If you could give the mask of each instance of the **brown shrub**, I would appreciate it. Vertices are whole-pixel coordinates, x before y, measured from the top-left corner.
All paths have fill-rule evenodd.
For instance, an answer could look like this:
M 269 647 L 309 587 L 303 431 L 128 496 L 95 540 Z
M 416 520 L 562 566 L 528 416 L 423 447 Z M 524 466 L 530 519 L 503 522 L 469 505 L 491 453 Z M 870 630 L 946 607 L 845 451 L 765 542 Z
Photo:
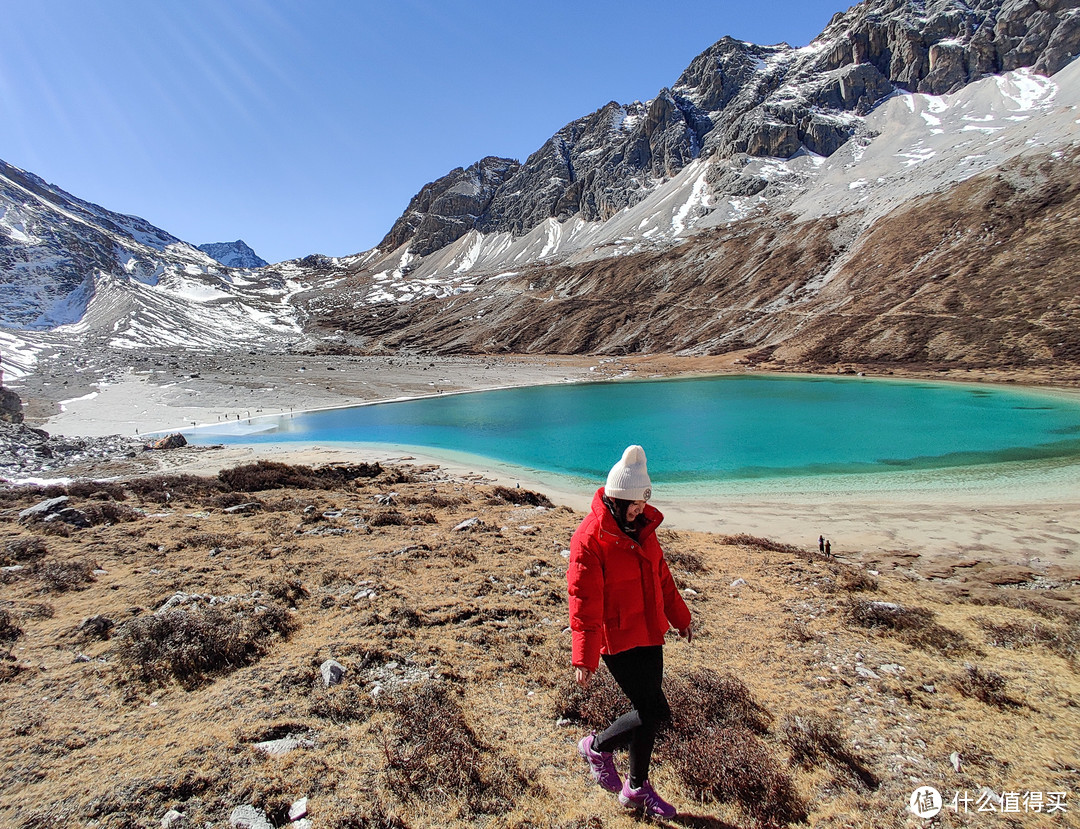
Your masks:
M 22 628 L 18 627 L 9 611 L 0 607 L 0 642 L 12 642 L 23 634 Z
M 700 556 L 692 552 L 680 550 L 665 550 L 664 555 L 670 567 L 679 569 L 694 574 L 699 574 L 708 571 Z
M 415 797 L 430 802 L 444 802 L 451 797 L 461 798 L 470 813 L 495 815 L 505 813 L 513 806 L 517 793 L 528 789 L 530 781 L 512 759 L 483 744 L 473 731 L 452 691 L 443 683 L 426 682 L 387 694 L 383 704 L 392 714 L 392 723 L 382 736 L 386 778 L 390 789 L 403 800 Z
M 1007 679 L 1001 674 L 988 669 L 982 669 L 972 664 L 966 664 L 963 672 L 952 680 L 953 685 L 965 696 L 977 699 L 987 704 L 1000 708 L 1014 707 L 1019 704 L 1006 693 Z
M 251 492 L 282 488 L 325 489 L 340 488 L 358 479 L 378 477 L 384 471 L 380 464 L 332 464 L 313 469 L 307 466 L 286 464 L 261 460 L 253 464 L 242 465 L 221 471 L 218 476 L 222 483 L 234 491 Z
M 732 535 L 722 535 L 718 537 L 719 543 L 731 546 L 743 546 L 758 550 L 788 554 L 807 555 L 806 551 L 794 545 L 774 541 L 770 539 L 757 537 L 744 533 Z
M 609 672 L 601 663 L 600 668 L 594 675 L 586 688 L 582 688 L 570 677 L 564 677 L 561 687 L 555 697 L 555 705 L 554 714 L 557 719 L 569 719 L 581 722 L 596 730 L 602 730 L 612 721 L 629 709 L 629 703 Z
M 470 503 L 469 499 L 462 495 L 447 495 L 433 491 L 432 492 L 415 495 L 406 495 L 401 497 L 400 502 L 404 505 L 423 505 L 438 509 L 452 508 Z
M 877 591 L 879 586 L 878 580 L 863 569 L 854 567 L 842 567 L 837 578 L 837 588 L 851 592 L 866 591 Z
M 329 720 L 339 725 L 351 722 L 367 720 L 372 710 L 372 700 L 369 694 L 356 684 L 342 684 L 324 688 L 320 683 L 314 690 L 309 706 L 310 715 Z
M 120 483 L 106 481 L 75 481 L 66 485 L 64 489 L 67 496 L 85 498 L 110 499 L 118 501 L 126 500 L 127 493 Z
M 179 496 L 198 497 L 205 497 L 221 492 L 224 486 L 215 478 L 185 474 L 176 474 L 174 475 L 154 475 L 129 479 L 125 483 L 128 490 L 146 501 L 161 503 L 167 502 Z
M 236 540 L 235 536 L 229 535 L 223 533 L 201 532 L 193 532 L 182 536 L 177 542 L 177 549 L 183 549 L 188 547 L 202 549 L 223 548 L 229 546 L 229 542 Z
M 755 701 L 748 687 L 734 675 L 702 668 L 671 677 L 665 681 L 665 692 L 673 711 L 672 732 L 685 738 L 719 726 L 738 726 L 760 734 L 767 732 L 772 716 L 766 709 Z
M 115 626 L 115 622 L 111 619 L 99 614 L 94 616 L 86 618 L 78 627 L 76 631 L 77 637 L 86 640 L 104 640 L 109 638 L 112 630 Z
M 998 622 L 984 618 L 980 618 L 975 621 L 988 634 L 987 641 L 992 646 L 1012 649 L 1024 647 L 1041 646 L 1070 661 L 1075 667 L 1080 658 L 1080 620 L 1073 619 L 1060 626 L 1051 625 L 1044 622 Z
M 368 518 L 368 524 L 372 526 L 395 526 L 408 525 L 410 522 L 408 517 L 399 511 L 394 509 L 379 510 Z
M 133 620 L 126 625 L 116 648 L 118 659 L 136 678 L 146 682 L 165 682 L 172 678 L 186 688 L 196 687 L 211 674 L 229 671 L 256 661 L 267 651 L 274 637 L 285 637 L 297 627 L 296 622 L 286 609 L 277 604 L 256 608 L 252 602 L 235 602 L 188 609 L 176 608 Z
M 807 815 L 806 807 L 797 792 L 791 777 L 781 766 L 761 739 L 745 728 L 734 726 L 714 729 L 672 742 L 667 759 L 693 794 L 702 801 L 736 802 L 763 827 L 777 827 L 804 820 Z
M 855 754 L 833 721 L 815 711 L 800 715 L 786 714 L 780 723 L 780 738 L 791 750 L 792 762 L 807 768 L 827 762 L 854 777 L 870 790 L 878 787 L 878 780 L 866 766 L 865 762 Z
M 299 579 L 280 578 L 280 579 L 264 584 L 263 589 L 273 598 L 289 607 L 294 608 L 303 600 L 308 598 L 310 594 Z
M 47 555 L 48 551 L 44 542 L 40 537 L 32 536 L 22 536 L 8 541 L 3 552 L 0 556 L 1 566 L 6 566 L 35 561 Z
M 522 506 L 534 506 L 553 507 L 554 505 L 546 495 L 525 489 L 500 486 L 495 486 L 492 491 L 493 497 L 511 504 Z
M 59 593 L 76 590 L 96 580 L 93 574 L 95 565 L 84 559 L 71 561 L 64 561 L 52 560 L 39 562 L 33 566 L 33 574 L 41 583 L 41 591 Z
M 845 609 L 845 615 L 850 622 L 860 626 L 894 634 L 903 641 L 917 647 L 935 649 L 947 655 L 971 651 L 973 647 L 963 634 L 949 629 L 934 621 L 934 612 L 920 607 L 907 607 L 891 602 L 850 599 Z
M 90 522 L 94 526 L 115 524 L 139 520 L 143 515 L 128 505 L 109 500 L 103 501 L 91 501 L 83 504 L 80 508 Z

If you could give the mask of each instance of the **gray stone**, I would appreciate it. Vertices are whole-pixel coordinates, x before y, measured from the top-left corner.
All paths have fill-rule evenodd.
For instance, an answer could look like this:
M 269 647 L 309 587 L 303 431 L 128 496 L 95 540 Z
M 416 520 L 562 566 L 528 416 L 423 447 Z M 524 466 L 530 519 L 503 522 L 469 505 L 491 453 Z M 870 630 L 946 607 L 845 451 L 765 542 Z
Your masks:
M 161 819 L 160 824 L 163 829 L 172 829 L 183 824 L 185 816 L 180 811 L 169 809 Z
M 314 748 L 314 742 L 309 739 L 304 738 L 293 735 L 289 735 L 285 737 L 273 740 L 265 741 L 254 744 L 254 748 L 267 754 L 274 756 L 281 756 L 299 748 Z
M 304 797 L 291 804 L 288 815 L 289 821 L 297 821 L 307 816 L 308 812 L 308 798 Z
M 320 672 L 325 686 L 329 687 L 340 683 L 346 671 L 343 665 L 332 659 L 327 659 L 320 667 Z
M 262 506 L 256 502 L 247 502 L 223 509 L 223 513 L 231 515 L 244 514 L 250 514 L 258 511 Z
M 274 829 L 264 812 L 251 805 L 244 805 L 234 808 L 230 816 L 230 826 L 234 829 Z
M 62 509 L 66 508 L 70 501 L 69 496 L 59 496 L 40 502 L 33 506 L 23 510 L 19 514 L 19 521 L 39 520 L 56 513 Z
M 84 512 L 72 507 L 65 507 L 46 516 L 43 520 L 45 522 L 62 522 L 78 528 L 88 528 L 92 526 L 92 523 Z
M 478 527 L 481 524 L 480 517 L 472 517 L 461 522 L 452 529 L 453 532 L 460 532 Z

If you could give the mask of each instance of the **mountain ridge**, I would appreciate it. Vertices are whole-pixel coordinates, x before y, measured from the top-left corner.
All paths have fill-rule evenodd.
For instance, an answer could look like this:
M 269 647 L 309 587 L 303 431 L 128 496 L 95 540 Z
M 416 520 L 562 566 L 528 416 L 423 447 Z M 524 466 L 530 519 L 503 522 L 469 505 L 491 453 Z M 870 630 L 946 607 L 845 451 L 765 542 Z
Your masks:
M 101 209 L 10 165 L 0 167 L 0 280 L 12 289 L 0 298 L 3 347 L 31 367 L 46 345 L 86 340 L 87 346 L 123 352 L 154 345 L 172 349 L 624 353 L 644 350 L 697 354 L 749 349 L 780 364 L 965 359 L 981 365 L 1050 365 L 1078 361 L 1070 331 L 1080 328 L 1080 312 L 1064 301 L 1051 310 L 1042 299 L 1029 307 L 1038 319 L 1017 319 L 1005 313 L 993 325 L 976 324 L 979 309 L 959 299 L 960 328 L 934 345 L 924 328 L 933 315 L 923 308 L 904 325 L 895 324 L 906 302 L 892 285 L 933 294 L 931 276 L 965 297 L 965 287 L 954 274 L 925 274 L 918 268 L 950 249 L 960 273 L 997 261 L 992 248 L 951 246 L 944 228 L 937 243 L 923 245 L 924 261 L 867 251 L 866 239 L 886 239 L 903 249 L 922 228 L 910 219 L 927 199 L 950 216 L 954 202 L 978 205 L 978 214 L 956 217 L 957 231 L 975 240 L 979 223 L 993 222 L 992 199 L 974 199 L 963 186 L 971 178 L 976 192 L 992 192 L 995 174 L 1023 180 L 1003 196 L 1016 215 L 1010 219 L 1010 237 L 1022 247 L 1025 226 L 1064 256 L 1076 256 L 1047 222 L 1039 200 L 1028 198 L 1040 179 L 1070 194 L 1076 169 L 1080 69 L 1071 55 L 1080 49 L 1080 0 L 981 2 L 869 0 L 837 15 L 809 47 L 757 46 L 725 37 L 698 56 L 656 99 L 624 105 L 614 102 L 569 123 L 524 162 L 490 156 L 424 186 L 377 247 L 346 258 L 317 255 L 257 268 L 226 268 L 202 251 L 136 218 Z M 1012 265 L 1032 297 L 1069 296 L 1070 274 Z M 843 334 L 841 343 L 822 344 L 807 333 L 814 319 Z M 984 338 L 1012 336 L 1000 323 L 1012 318 L 1021 334 L 1011 352 Z M 657 288 L 676 311 L 641 305 Z M 880 284 L 857 279 L 846 268 L 857 260 Z M 1027 68 L 1063 66 L 1050 79 Z M 857 326 L 839 308 L 861 308 Z M 883 301 L 874 305 L 858 292 L 871 292 Z M 986 69 L 1019 66 L 983 77 Z

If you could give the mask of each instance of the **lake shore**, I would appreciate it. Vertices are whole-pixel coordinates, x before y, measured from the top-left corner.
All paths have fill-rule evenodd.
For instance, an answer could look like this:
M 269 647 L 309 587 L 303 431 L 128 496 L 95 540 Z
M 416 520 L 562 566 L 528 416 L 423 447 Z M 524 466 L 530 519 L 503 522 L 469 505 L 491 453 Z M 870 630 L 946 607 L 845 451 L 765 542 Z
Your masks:
M 898 566 L 916 565 L 925 572 L 973 561 L 1052 574 L 1080 569 L 1080 466 L 1072 465 L 1048 475 L 1017 469 L 1002 477 L 995 469 L 981 479 L 943 488 L 932 481 L 888 483 L 853 475 L 836 487 L 792 488 L 785 484 L 762 489 L 697 495 L 657 492 L 655 503 L 665 512 L 670 527 L 726 534 L 746 533 L 808 548 L 824 534 L 837 554 Z M 541 357 L 379 357 L 288 355 L 272 358 L 253 357 L 247 371 L 220 358 L 194 357 L 180 372 L 169 364 L 120 372 L 92 387 L 74 385 L 79 395 L 54 402 L 55 412 L 37 420 L 49 432 L 72 435 L 143 434 L 276 413 L 352 405 L 379 400 L 516 386 L 609 379 L 740 372 L 747 369 L 740 356 L 682 358 L 665 355 L 627 358 Z M 140 460 L 161 470 L 209 475 L 233 465 L 264 459 L 312 465 L 342 461 L 380 460 L 439 465 L 465 478 L 469 476 L 542 490 L 557 503 L 587 510 L 592 487 L 483 459 L 395 447 L 259 446 L 171 450 Z M 1056 389 L 1046 373 L 909 371 L 902 376 L 1039 386 L 1040 390 L 1076 397 L 1075 379 L 1067 376 Z M 48 415 L 48 405 L 35 398 L 35 410 Z M 105 474 L 124 474 L 121 466 L 101 470 Z

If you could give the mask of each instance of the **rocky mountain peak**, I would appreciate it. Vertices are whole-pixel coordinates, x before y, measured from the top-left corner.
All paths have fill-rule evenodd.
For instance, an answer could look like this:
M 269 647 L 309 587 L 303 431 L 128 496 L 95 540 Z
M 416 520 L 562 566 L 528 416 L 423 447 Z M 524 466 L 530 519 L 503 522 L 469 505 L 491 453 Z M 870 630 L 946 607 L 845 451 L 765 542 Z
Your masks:
M 475 226 L 488 208 L 496 191 L 521 165 L 516 160 L 489 156 L 466 168 L 457 168 L 439 179 L 424 186 L 378 246 L 384 249 L 392 250 L 409 241 L 411 253 L 423 256 L 454 242 Z
M 425 186 L 379 246 L 384 253 L 407 244 L 410 254 L 425 257 L 474 229 L 485 235 L 506 232 L 519 238 L 550 218 L 562 222 L 577 215 L 586 222 L 604 221 L 642 200 L 700 156 L 720 161 L 711 183 L 732 182 L 731 196 L 749 189 L 736 170 L 745 158 L 789 158 L 802 150 L 829 157 L 858 130 L 861 117 L 895 91 L 949 94 L 984 76 L 1025 66 L 1052 75 L 1080 51 L 1080 0 L 867 0 L 835 15 L 820 36 L 806 47 L 762 46 L 724 37 L 693 60 L 672 87 L 661 89 L 653 100 L 625 105 L 613 102 L 563 127 L 522 164 L 507 161 L 465 200 L 452 192 L 464 177 L 479 180 L 484 161 Z
M 256 252 L 242 240 L 237 240 L 233 242 L 221 242 L 198 245 L 197 248 L 219 263 L 231 268 L 256 268 L 263 267 L 269 264 L 255 253 Z

